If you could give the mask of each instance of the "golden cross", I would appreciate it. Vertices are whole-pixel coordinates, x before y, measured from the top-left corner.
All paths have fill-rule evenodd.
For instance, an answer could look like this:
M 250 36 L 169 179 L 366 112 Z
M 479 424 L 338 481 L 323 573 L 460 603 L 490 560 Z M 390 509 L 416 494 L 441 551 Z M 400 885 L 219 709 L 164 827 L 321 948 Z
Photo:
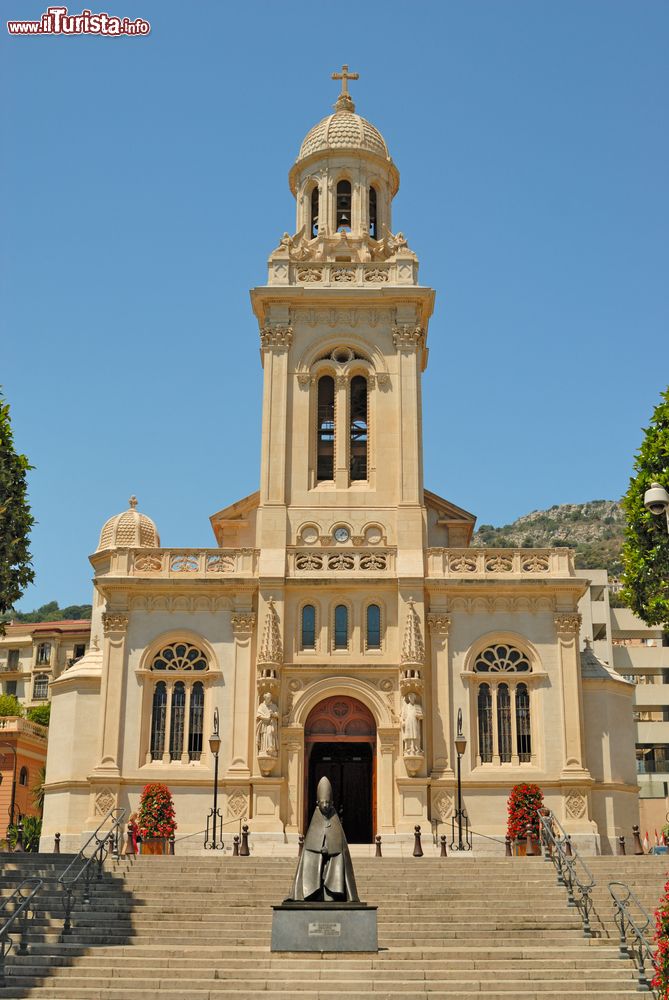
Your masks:
M 350 97 L 348 86 L 348 80 L 359 80 L 359 73 L 348 73 L 348 65 L 343 64 L 341 73 L 332 73 L 332 80 L 342 80 L 342 88 L 340 97 Z

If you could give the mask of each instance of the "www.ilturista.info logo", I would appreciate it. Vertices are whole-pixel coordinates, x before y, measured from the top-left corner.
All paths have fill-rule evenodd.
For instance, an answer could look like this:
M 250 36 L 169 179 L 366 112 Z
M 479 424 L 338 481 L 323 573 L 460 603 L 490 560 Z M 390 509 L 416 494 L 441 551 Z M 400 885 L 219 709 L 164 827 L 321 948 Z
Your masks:
M 132 20 L 127 17 L 114 16 L 104 12 L 93 14 L 91 10 L 85 9 L 78 14 L 68 14 L 68 7 L 48 7 L 38 21 L 7 21 L 8 33 L 14 35 L 75 34 L 89 34 L 111 36 L 130 36 L 147 35 L 150 31 L 150 23 L 142 18 Z

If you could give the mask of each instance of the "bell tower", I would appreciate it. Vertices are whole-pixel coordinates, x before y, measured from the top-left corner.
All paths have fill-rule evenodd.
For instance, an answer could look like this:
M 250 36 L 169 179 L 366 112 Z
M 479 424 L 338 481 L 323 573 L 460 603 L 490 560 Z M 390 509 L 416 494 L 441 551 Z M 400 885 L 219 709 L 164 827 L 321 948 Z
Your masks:
M 251 290 L 252 305 L 260 326 L 261 355 L 264 372 L 261 480 L 257 533 L 261 577 L 284 577 L 287 549 L 318 535 L 321 545 L 334 532 L 362 539 L 370 523 L 397 552 L 398 574 L 422 579 L 425 536 L 421 426 L 421 375 L 427 363 L 427 330 L 435 292 L 418 284 L 418 260 L 402 233 L 392 232 L 392 201 L 399 188 L 399 174 L 379 129 L 356 113 L 348 84 L 359 77 L 345 66 L 332 76 L 342 84 L 333 112 L 308 131 L 288 178 L 296 203 L 295 235 L 285 234 L 269 258 L 268 284 Z

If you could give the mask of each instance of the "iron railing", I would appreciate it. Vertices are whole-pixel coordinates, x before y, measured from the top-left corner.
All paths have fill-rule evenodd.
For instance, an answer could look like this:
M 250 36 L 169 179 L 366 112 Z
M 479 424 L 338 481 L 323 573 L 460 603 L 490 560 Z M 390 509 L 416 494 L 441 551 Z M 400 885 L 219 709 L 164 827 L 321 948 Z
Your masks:
M 565 887 L 567 894 L 567 905 L 578 909 L 581 917 L 584 937 L 594 936 L 590 921 L 590 914 L 593 905 L 591 893 L 596 883 L 590 870 L 571 843 L 570 839 L 553 813 L 548 810 L 539 810 L 540 838 L 544 851 L 545 860 L 553 862 L 557 875 L 557 882 Z
M 654 968 L 654 951 L 652 943 L 645 933 L 652 924 L 652 919 L 630 887 L 625 883 L 618 881 L 611 881 L 608 885 L 614 908 L 614 919 L 620 935 L 619 946 L 619 958 L 635 961 L 637 976 L 637 990 L 641 992 L 653 992 L 651 981 L 646 972 L 647 962 Z
M 6 958 L 14 943 L 11 936 L 14 932 L 20 934 L 17 950 L 17 955 L 26 955 L 28 951 L 28 922 L 34 918 L 34 910 L 31 905 L 33 899 L 43 884 L 43 880 L 36 877 L 29 877 L 22 880 L 9 897 L 2 901 L 0 908 L 0 920 L 6 915 L 13 902 L 14 908 L 0 928 L 0 987 L 6 987 Z
M 62 935 L 69 935 L 72 931 L 72 922 L 71 917 L 77 889 L 83 885 L 83 894 L 82 901 L 85 906 L 90 905 L 90 889 L 95 867 L 97 867 L 97 879 L 101 880 L 104 861 L 111 854 L 119 862 L 121 845 L 121 826 L 125 813 L 125 809 L 112 807 L 70 864 L 58 879 L 63 892 L 64 925 Z M 112 824 L 105 834 L 101 836 L 101 832 L 109 820 Z M 91 854 L 85 853 L 94 844 Z

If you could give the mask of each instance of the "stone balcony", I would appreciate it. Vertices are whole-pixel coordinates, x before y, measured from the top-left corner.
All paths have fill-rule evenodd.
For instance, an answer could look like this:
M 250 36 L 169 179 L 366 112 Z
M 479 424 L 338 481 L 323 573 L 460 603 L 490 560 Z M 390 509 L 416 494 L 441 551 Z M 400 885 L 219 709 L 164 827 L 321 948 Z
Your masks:
M 418 263 L 413 259 L 400 259 L 396 261 L 343 262 L 321 261 L 288 262 L 284 259 L 270 260 L 269 285 L 288 285 L 321 288 L 371 288 L 387 286 L 412 286 L 417 284 Z
M 289 577 L 319 577 L 325 574 L 341 578 L 363 576 L 371 577 L 380 576 L 392 576 L 395 570 L 395 549 L 372 547 L 368 548 L 348 548 L 326 549 L 301 548 L 289 549 L 287 555 Z
M 0 739 L 4 736 L 26 734 L 46 741 L 48 736 L 48 727 L 36 723 L 24 718 L 14 716 L 0 717 Z
M 195 578 L 218 579 L 228 576 L 252 578 L 257 572 L 257 551 L 251 548 L 227 549 L 222 548 L 206 549 L 181 548 L 175 549 L 142 548 L 127 549 L 118 548 L 112 552 L 107 566 L 98 571 L 101 576 L 125 576 L 137 578 Z
M 427 553 L 427 576 L 431 579 L 512 579 L 561 578 L 574 576 L 573 551 L 561 547 L 548 549 L 438 548 L 428 548 Z

